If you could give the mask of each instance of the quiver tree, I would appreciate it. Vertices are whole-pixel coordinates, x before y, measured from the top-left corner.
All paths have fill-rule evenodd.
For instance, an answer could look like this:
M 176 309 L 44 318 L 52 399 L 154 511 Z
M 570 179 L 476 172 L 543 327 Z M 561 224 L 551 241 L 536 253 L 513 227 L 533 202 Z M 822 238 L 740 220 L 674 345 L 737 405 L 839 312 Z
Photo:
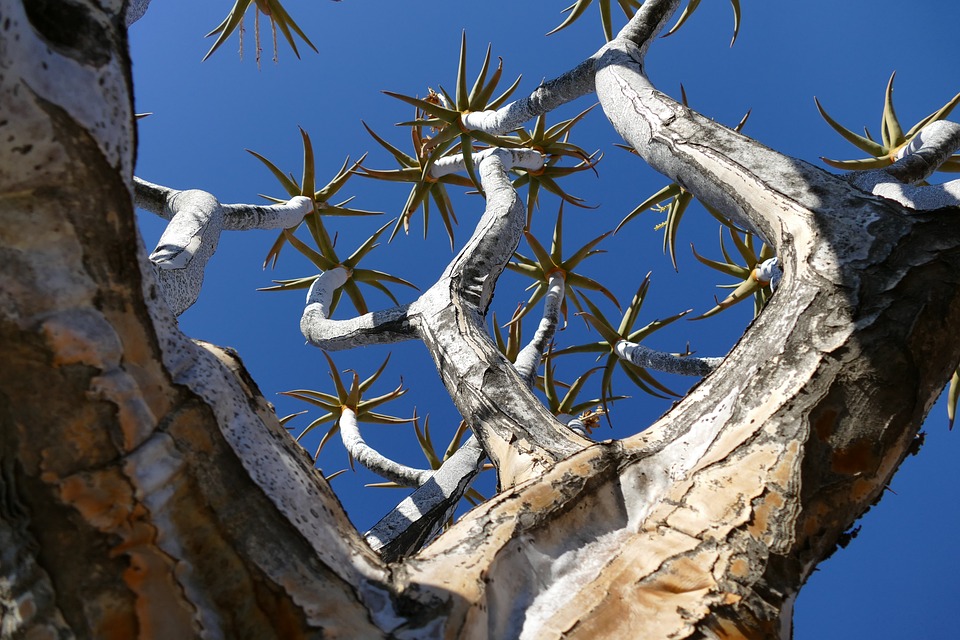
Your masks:
M 17 117 L 3 141 L 0 200 L 7 223 L 2 247 L 7 274 L 3 291 L 0 449 L 3 633 L 97 636 L 421 637 L 787 637 L 796 591 L 861 513 L 880 496 L 960 357 L 952 328 L 960 322 L 960 234 L 947 209 L 958 204 L 954 188 L 917 186 L 959 147 L 955 124 L 925 127 L 902 159 L 867 178 L 847 180 L 772 150 L 697 113 L 653 87 L 644 72 L 644 53 L 678 8 L 679 0 L 649 0 L 606 47 L 524 99 L 456 120 L 461 147 L 424 168 L 435 181 L 443 171 L 462 170 L 484 190 L 484 213 L 469 239 L 435 284 L 411 301 L 343 320 L 331 318 L 333 296 L 357 271 L 339 259 L 312 284 L 301 323 L 306 339 L 327 351 L 413 338 L 423 341 L 458 409 L 475 436 L 439 470 L 406 478 L 419 488 L 382 536 L 382 556 L 353 527 L 311 458 L 290 438 L 233 352 L 183 336 L 174 318 L 200 282 L 193 275 L 165 286 L 162 273 L 211 254 L 229 213 L 243 211 L 248 226 L 292 227 L 317 207 L 316 192 L 264 212 L 191 192 L 201 203 L 148 260 L 133 223 L 133 197 L 177 219 L 172 192 L 133 181 L 133 114 L 121 7 L 70 2 L 55 8 L 0 0 L 5 46 L 0 49 L 0 107 Z M 594 92 L 614 128 L 643 159 L 700 201 L 771 246 L 783 275 L 778 290 L 732 351 L 664 417 L 635 436 L 596 443 L 554 415 L 530 391 L 531 377 L 557 323 L 564 286 L 548 281 L 543 322 L 529 360 L 513 362 L 498 351 L 483 322 L 499 276 L 518 247 L 529 211 L 506 172 L 516 166 L 531 175 L 545 166 L 541 154 L 514 148 L 481 149 L 524 123 L 568 101 Z M 500 491 L 420 549 L 446 517 L 485 455 L 496 468 Z M 359 396 L 345 386 L 336 404 L 350 429 L 361 416 Z M 193 242 L 212 223 L 216 234 Z

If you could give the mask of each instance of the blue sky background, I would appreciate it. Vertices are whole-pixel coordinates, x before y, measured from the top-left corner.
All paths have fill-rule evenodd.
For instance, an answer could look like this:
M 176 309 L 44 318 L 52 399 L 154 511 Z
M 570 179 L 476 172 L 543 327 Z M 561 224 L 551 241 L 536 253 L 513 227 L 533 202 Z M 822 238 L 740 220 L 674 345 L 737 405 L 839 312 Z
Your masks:
M 236 35 L 205 63 L 200 62 L 211 42 L 202 36 L 221 21 L 231 3 L 156 0 L 144 18 L 130 29 L 137 111 L 155 114 L 140 122 L 137 175 L 165 186 L 206 189 L 225 202 L 262 202 L 257 194 L 284 195 L 274 177 L 244 149 L 253 149 L 300 178 L 302 155 L 298 124 L 312 136 L 319 184 L 331 178 L 345 158 L 370 152 L 367 167 L 392 170 L 395 162 L 365 133 L 360 119 L 402 150 L 410 151 L 409 130 L 392 126 L 411 117 L 411 109 L 380 92 L 385 89 L 418 96 L 439 85 L 453 91 L 461 30 L 467 30 L 470 79 L 477 73 L 487 42 L 504 61 L 504 88 L 522 73 L 519 96 L 576 64 L 603 44 L 596 6 L 575 25 L 547 38 L 569 0 L 503 3 L 367 0 L 287 2 L 287 8 L 319 48 L 319 56 L 302 45 L 299 61 L 283 41 L 274 65 L 267 20 L 262 21 L 262 70 L 255 63 L 252 19 L 248 17 L 244 60 L 238 59 Z M 677 97 L 682 82 L 694 109 L 731 126 L 752 108 L 745 133 L 784 153 L 817 163 L 818 157 L 849 158 L 861 155 L 820 120 L 812 99 L 816 94 L 834 118 L 858 132 L 866 124 L 878 136 L 884 88 L 891 71 L 897 70 L 895 102 L 902 123 L 908 127 L 960 91 L 955 34 L 960 6 L 950 0 L 759 2 L 744 0 L 740 39 L 729 48 L 733 19 L 728 1 L 708 0 L 677 34 L 652 44 L 647 71 L 660 89 Z M 960 434 L 948 432 L 942 399 L 926 423 L 927 445 L 903 465 L 882 502 L 861 519 L 858 538 L 821 565 L 799 596 L 795 618 L 796 639 L 948 637 L 951 633 L 960 561 L 956 548 Z M 181 317 L 181 327 L 191 336 L 235 347 L 281 417 L 310 407 L 277 393 L 298 388 L 331 391 L 326 362 L 298 333 L 303 292 L 257 292 L 273 280 L 316 273 L 308 261 L 288 247 L 273 272 L 260 267 L 276 232 L 224 233 L 199 302 Z M 731 281 L 694 261 L 688 246 L 719 259 L 718 226 L 701 208 L 693 206 L 679 228 L 677 274 L 661 249 L 660 214 L 646 212 L 600 246 L 608 252 L 585 263 L 584 273 L 605 283 L 625 306 L 646 273 L 652 271 L 652 286 L 638 325 L 691 308 L 700 314 L 712 306 L 717 284 Z M 565 245 L 569 251 L 616 226 L 638 203 L 667 183 L 637 158 L 613 146 L 619 139 L 597 108 L 574 130 L 573 143 L 604 154 L 596 175 L 587 171 L 566 185 L 595 209 L 565 209 Z M 383 409 L 396 416 L 429 415 L 437 446 L 443 448 L 459 420 L 421 343 L 333 354 L 339 369 L 353 368 L 366 377 L 392 352 L 391 364 L 372 392 L 389 392 L 401 379 L 411 392 Z M 372 252 L 362 266 L 388 271 L 427 289 L 453 255 L 437 218 L 424 241 L 418 212 L 410 234 Z M 351 206 L 385 212 L 377 218 L 327 219 L 341 259 L 403 208 L 407 187 L 353 177 L 340 194 L 357 197 Z M 678 321 L 644 343 L 668 351 L 681 351 L 687 342 L 700 355 L 723 355 L 740 336 L 752 313 L 749 303 L 704 322 Z M 357 528 L 365 530 L 404 496 L 401 491 L 363 488 L 377 478 L 359 469 L 332 481 Z M 671 401 L 649 397 L 618 378 L 614 390 L 633 397 L 614 406 L 613 429 L 603 426 L 597 437 L 623 437 L 643 429 L 671 406 Z M 410 426 L 361 425 L 367 441 L 401 461 L 424 466 Z M 456 195 L 457 247 L 468 237 L 483 207 L 478 196 Z M 509 273 L 498 287 L 494 308 L 502 320 L 509 317 L 528 283 Z M 558 208 L 557 198 L 543 195 L 533 231 L 547 245 Z M 336 440 L 326 446 L 318 462 L 327 474 L 348 466 L 344 449 Z M 598 339 L 573 317 L 556 341 L 562 347 Z M 558 378 L 569 381 L 593 365 L 591 358 L 559 361 Z M 162 220 L 141 214 L 144 242 L 152 249 L 162 231 Z M 547 119 L 549 124 L 571 117 L 595 102 L 587 96 Z M 371 308 L 390 307 L 390 300 L 368 288 Z M 594 299 L 614 322 L 620 312 L 596 295 Z M 690 380 L 657 377 L 680 393 Z M 299 430 L 320 414 L 314 411 L 291 422 Z M 345 298 L 335 317 L 353 312 Z M 417 294 L 394 289 L 402 302 Z M 624 22 L 615 8 L 615 29 Z

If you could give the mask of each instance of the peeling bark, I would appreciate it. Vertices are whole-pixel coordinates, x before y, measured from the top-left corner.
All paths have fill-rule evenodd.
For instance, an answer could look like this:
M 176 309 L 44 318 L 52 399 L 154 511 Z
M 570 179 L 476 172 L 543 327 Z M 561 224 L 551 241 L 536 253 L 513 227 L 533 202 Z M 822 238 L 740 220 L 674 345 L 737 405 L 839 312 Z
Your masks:
M 434 287 L 415 302 L 372 319 L 397 339 L 421 338 L 499 472 L 504 490 L 411 557 L 401 558 L 432 532 L 416 529 L 379 557 L 353 528 L 326 482 L 280 425 L 235 353 L 183 337 L 163 299 L 133 222 L 133 122 L 121 3 L 70 2 L 68 10 L 103 38 L 70 38 L 12 0 L 0 0 L 11 34 L 0 49 L 0 109 L 19 114 L 0 137 L 0 259 L 6 270 L 0 303 L 0 436 L 0 634 L 101 637 L 613 637 L 789 637 L 791 606 L 800 586 L 855 519 L 880 496 L 960 356 L 953 329 L 960 324 L 960 233 L 951 210 L 914 211 L 721 127 L 657 91 L 643 74 L 643 52 L 679 4 L 677 0 L 648 0 L 626 30 L 592 60 L 600 103 L 616 129 L 650 164 L 705 202 L 760 233 L 775 247 L 785 275 L 771 302 L 724 361 L 658 423 L 631 439 L 594 443 L 573 434 L 538 403 L 490 341 L 482 321 L 497 275 L 517 244 L 525 215 L 494 152 L 479 164 L 488 206 L 474 235 Z M 369 324 L 328 325 L 320 293 L 309 308 L 318 343 L 373 340 Z M 458 482 L 463 476 L 439 474 L 427 482 Z

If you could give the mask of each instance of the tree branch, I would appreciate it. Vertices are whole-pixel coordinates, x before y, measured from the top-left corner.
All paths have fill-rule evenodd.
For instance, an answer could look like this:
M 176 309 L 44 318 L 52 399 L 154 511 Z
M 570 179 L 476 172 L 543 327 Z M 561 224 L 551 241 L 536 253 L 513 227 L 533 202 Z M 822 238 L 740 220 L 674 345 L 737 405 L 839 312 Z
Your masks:
M 511 103 L 497 110 L 467 113 L 461 117 L 462 126 L 469 130 L 477 130 L 496 135 L 507 133 L 520 127 L 526 122 L 538 116 L 549 112 L 571 101 L 595 91 L 594 81 L 595 63 L 600 51 L 563 74 L 538 86 L 529 96 Z
M 394 562 L 418 550 L 437 533 L 444 523 L 452 517 L 459 500 L 481 468 L 486 455 L 476 436 L 471 436 L 443 465 L 412 494 L 405 499 L 365 534 L 366 541 L 387 562 Z
M 529 391 L 529 380 L 518 379 L 515 369 L 494 349 L 482 321 L 498 278 L 518 245 L 525 220 L 522 203 L 505 173 L 513 165 L 536 169 L 543 164 L 542 154 L 528 150 L 491 149 L 478 152 L 474 157 L 487 198 L 486 210 L 470 240 L 446 269 L 438 282 L 411 305 L 369 314 L 352 320 L 334 321 L 327 316 L 332 293 L 348 279 L 343 267 L 324 272 L 310 287 L 300 329 L 311 344 L 331 351 L 369 344 L 407 339 L 416 331 L 425 342 L 462 416 L 495 451 L 491 456 L 500 473 L 501 482 L 511 485 L 560 456 L 566 456 L 584 445 L 573 432 L 562 428 Z M 474 437 L 435 476 L 389 514 L 373 535 L 379 546 L 396 546 L 402 553 L 425 541 L 454 508 L 480 467 L 484 449 Z M 529 349 L 542 351 L 557 326 L 563 279 L 559 280 L 560 293 L 548 296 L 545 306 L 546 323 Z M 434 166 L 434 178 L 464 168 L 462 158 L 452 157 Z M 524 356 L 534 374 L 540 358 L 532 355 Z
M 121 636 L 176 637 L 248 635 L 272 638 L 280 628 L 297 637 L 335 628 L 346 637 L 377 637 L 373 620 L 384 608 L 385 567 L 363 542 L 311 460 L 286 432 L 246 371 L 231 352 L 193 343 L 179 331 L 149 266 L 137 232 L 131 180 L 136 152 L 129 53 L 122 25 L 125 2 L 40 3 L 0 0 L 5 31 L 0 48 L 0 111 L 6 119 L 0 189 L 5 227 L 0 246 L 7 267 L 0 316 L 0 361 L 11 365 L 0 367 L 0 527 L 2 636 L 25 637 Z M 11 156 L 10 143 L 28 147 Z
M 421 487 L 382 519 L 367 535 L 368 542 L 389 562 L 417 550 L 430 539 L 439 528 L 452 514 L 463 495 L 482 468 L 482 460 L 487 457 L 475 435 L 471 437 L 451 458 L 444 462 L 437 474 L 443 474 L 438 481 Z M 559 323 L 560 309 L 564 293 L 564 274 L 557 272 L 551 276 L 550 286 L 545 296 L 543 317 L 534 338 L 518 355 L 514 365 L 528 389 L 532 387 L 544 352 L 552 339 Z M 579 420 L 570 416 L 557 416 L 559 421 L 581 437 L 588 438 L 587 431 Z
M 199 190 L 180 191 L 151 183 L 134 177 L 135 205 L 170 221 L 156 247 L 149 257 L 155 268 L 163 296 L 175 315 L 180 315 L 196 301 L 200 294 L 206 265 L 217 249 L 221 231 L 225 229 L 245 230 L 295 227 L 312 208 L 310 198 L 296 196 L 286 203 L 270 206 L 232 204 L 223 206 L 211 193 Z
M 305 308 L 300 321 L 301 332 L 310 344 L 329 351 L 336 351 L 374 344 L 395 343 L 416 337 L 408 318 L 408 304 L 344 320 L 329 319 L 329 308 L 333 292 L 347 281 L 348 275 L 345 268 L 339 267 L 320 274 L 308 291 Z
M 558 420 L 574 432 L 584 438 L 590 438 L 586 427 L 583 422 L 579 417 L 566 414 L 557 415 Z
M 554 462 L 582 448 L 586 443 L 559 423 L 527 389 L 514 368 L 493 345 L 486 330 L 484 316 L 498 278 L 518 245 L 525 222 L 524 207 L 505 172 L 513 154 L 502 149 L 480 160 L 478 168 L 487 201 L 485 211 L 472 237 L 443 273 L 440 280 L 410 307 L 410 315 L 432 356 L 451 397 L 498 469 L 501 484 L 508 486 L 539 473 Z
M 413 468 L 396 462 L 388 458 L 371 447 L 365 442 L 360 433 L 355 412 L 351 409 L 344 408 L 339 421 L 341 438 L 344 446 L 347 451 L 356 461 L 369 470 L 381 476 L 402 486 L 411 487 L 420 487 L 435 473 L 431 470 Z
M 952 206 L 960 206 L 960 179 L 941 184 L 916 186 L 914 185 L 930 176 L 955 153 L 960 150 L 960 124 L 943 120 L 930 123 L 918 132 L 898 153 L 899 159 L 892 165 L 883 169 L 852 173 L 846 177 L 854 185 L 875 195 L 890 199 L 914 210 L 929 210 Z
M 533 338 L 519 353 L 515 360 L 514 365 L 519 375 L 528 388 L 533 386 L 544 353 L 553 339 L 560 322 L 560 314 L 565 291 L 565 274 L 561 271 L 556 271 L 550 275 L 547 291 L 544 297 L 543 315 Z
M 640 367 L 673 374 L 703 377 L 712 372 L 723 361 L 723 357 L 704 357 L 682 356 L 653 350 L 643 345 L 623 340 L 615 344 L 615 352 L 621 359 L 626 360 Z
M 544 156 L 539 152 L 527 149 L 489 148 L 473 153 L 472 157 L 475 164 L 479 164 L 481 160 L 491 155 L 497 155 L 503 159 L 505 168 L 519 168 L 531 171 L 536 171 L 544 167 Z M 463 154 L 456 154 L 439 158 L 431 165 L 430 172 L 431 177 L 438 178 L 454 173 L 467 171 Z

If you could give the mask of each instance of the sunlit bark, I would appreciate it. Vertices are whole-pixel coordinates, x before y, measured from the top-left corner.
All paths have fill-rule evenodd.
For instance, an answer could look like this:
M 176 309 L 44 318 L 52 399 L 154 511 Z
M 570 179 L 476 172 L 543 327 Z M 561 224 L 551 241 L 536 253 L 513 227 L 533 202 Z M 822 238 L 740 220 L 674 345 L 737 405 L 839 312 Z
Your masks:
M 485 334 L 483 318 L 501 266 L 485 259 L 513 252 L 524 218 L 497 156 L 479 164 L 489 202 L 476 232 L 436 285 L 415 303 L 391 311 L 395 339 L 421 338 L 499 472 L 504 490 L 411 557 L 401 558 L 433 531 L 428 527 L 397 543 L 388 565 L 351 525 L 328 485 L 285 431 L 235 354 L 181 335 L 144 252 L 133 220 L 133 121 L 121 3 L 49 3 L 42 18 L 16 0 L 0 0 L 6 30 L 0 52 L 0 112 L 18 115 L 0 125 L 0 256 L 4 265 L 0 323 L 0 634 L 17 637 L 43 633 L 92 637 L 526 637 L 789 637 L 792 602 L 804 581 L 856 518 L 881 494 L 960 357 L 954 330 L 960 323 L 960 229 L 945 211 L 916 212 L 719 126 L 657 91 L 644 76 L 642 53 L 679 4 L 678 0 L 648 0 L 623 34 L 597 55 L 588 77 L 614 127 L 651 165 L 721 212 L 758 231 L 775 247 L 785 275 L 770 304 L 719 367 L 655 425 L 627 440 L 593 443 L 576 435 L 543 409 Z M 349 346 L 343 330 L 375 342 L 369 324 L 327 326 L 321 291 L 305 321 L 318 340 Z M 92 37 L 68 39 L 56 20 L 68 22 Z M 470 448 L 466 467 L 479 463 L 480 448 Z

